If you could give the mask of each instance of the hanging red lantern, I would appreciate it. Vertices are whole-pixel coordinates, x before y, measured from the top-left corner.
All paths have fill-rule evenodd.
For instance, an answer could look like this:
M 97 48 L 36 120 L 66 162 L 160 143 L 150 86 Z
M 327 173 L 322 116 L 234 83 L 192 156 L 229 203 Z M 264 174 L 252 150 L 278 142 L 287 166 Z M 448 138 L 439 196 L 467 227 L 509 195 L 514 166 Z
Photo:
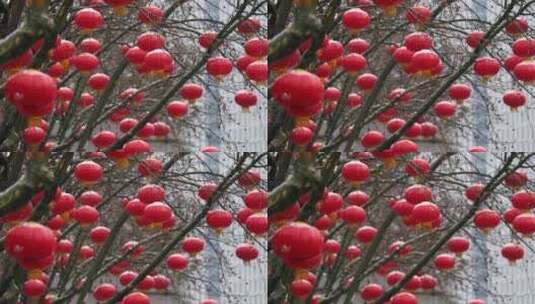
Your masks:
M 416 184 L 405 189 L 404 194 L 404 198 L 410 203 L 414 205 L 416 205 L 425 201 L 432 201 L 433 199 L 432 189 L 424 185 Z
M 532 236 L 535 232 L 535 215 L 527 213 L 526 214 L 522 214 L 515 217 L 512 223 L 514 230 L 519 233 L 523 235 L 524 237 L 531 238 Z
M 363 244 L 367 244 L 371 243 L 377 234 L 377 229 L 373 227 L 369 226 L 363 226 L 356 231 L 354 235 L 357 241 Z
M 103 302 L 111 299 L 115 295 L 117 291 L 116 287 L 112 284 L 106 283 L 102 283 L 95 288 L 93 292 L 93 297 L 94 297 L 96 301 Z
M 234 99 L 236 103 L 237 104 L 246 112 L 248 112 L 250 107 L 255 106 L 257 102 L 257 98 L 255 94 L 253 92 L 246 90 L 240 90 L 235 93 Z
M 30 146 L 36 147 L 38 145 L 44 140 L 46 136 L 46 131 L 39 127 L 34 126 L 36 127 L 29 127 L 25 129 L 24 130 L 22 136 L 24 143 Z
M 150 304 L 151 302 L 149 297 L 145 294 L 141 292 L 134 292 L 125 296 L 122 301 L 121 304 Z
M 409 51 L 416 52 L 426 49 L 432 49 L 433 47 L 433 41 L 431 37 L 427 33 L 423 32 L 414 32 L 404 37 L 404 45 Z M 397 50 L 393 53 L 396 54 Z
M 390 300 L 391 304 L 418 304 L 418 300 L 416 296 L 413 294 L 409 292 L 402 292 L 395 294 Z
M 206 68 L 208 73 L 219 81 L 223 80 L 225 76 L 229 75 L 232 71 L 232 64 L 230 60 L 226 58 L 219 56 L 217 57 L 213 57 L 207 60 Z
M 163 20 L 164 14 L 164 13 L 161 8 L 158 7 L 154 5 L 148 5 L 144 7 L 139 9 L 138 14 L 137 16 L 139 21 L 145 24 L 149 24 L 154 25 L 158 24 Z
M 366 213 L 364 209 L 362 207 L 358 206 L 349 206 L 340 211 L 339 215 L 342 220 L 349 225 L 353 225 L 354 226 L 360 224 L 366 220 Z
M 187 83 L 182 86 L 179 92 L 182 98 L 186 99 L 187 100 L 191 103 L 193 103 L 198 99 L 202 97 L 203 93 L 203 87 L 197 84 L 191 83 Z
M 136 45 L 142 50 L 146 52 L 149 52 L 158 49 L 164 49 L 165 45 L 165 38 L 161 35 L 157 33 L 153 32 L 145 32 L 137 37 L 136 41 Z
M 110 79 L 111 78 L 107 75 L 102 73 L 96 73 L 92 75 L 91 75 L 88 80 L 87 82 L 90 87 L 94 90 L 98 92 L 100 92 L 104 90 L 108 84 Z
M 181 271 L 187 268 L 189 261 L 187 257 L 177 253 L 171 255 L 167 258 L 166 263 L 168 268 L 174 271 Z
M 355 53 L 351 53 L 342 57 L 341 64 L 344 70 L 349 74 L 353 76 L 357 76 L 358 72 L 365 68 L 367 64 L 366 58 L 363 56 L 359 54 Z
M 470 98 L 471 92 L 471 87 L 465 84 L 452 84 L 448 90 L 448 92 L 449 96 L 459 104 L 462 104 L 466 99 Z
M 244 49 L 246 54 L 255 58 L 260 59 L 266 56 L 267 56 L 268 48 L 268 40 L 263 38 L 255 37 L 256 38 L 249 39 L 244 45 Z
M 511 201 L 514 208 L 519 209 L 525 211 L 529 211 L 529 210 L 534 208 L 535 206 L 535 192 L 524 190 L 514 193 L 512 197 L 511 196 Z
M 384 140 L 384 136 L 381 132 L 374 130 L 368 132 L 363 135 L 360 141 L 362 146 L 367 149 L 369 150 L 382 144 Z
M 367 180 L 369 175 L 369 169 L 367 165 L 359 161 L 352 161 L 345 164 L 342 169 L 342 175 L 345 181 L 355 185 L 357 185 Z
M 40 116 L 44 116 L 52 111 L 57 92 L 57 86 L 55 81 L 48 75 L 36 70 L 22 70 L 8 78 L 4 86 L 4 93 L 7 100 L 16 107 L 20 114 L 28 118 L 29 126 L 38 125 L 41 120 Z
M 41 280 L 37 279 L 29 279 L 23 284 L 22 293 L 25 296 L 31 299 L 33 299 L 29 301 L 33 301 L 43 296 L 46 292 L 46 283 Z
M 267 215 L 262 213 L 257 213 L 249 216 L 246 221 L 245 225 L 247 230 L 251 233 L 259 237 L 263 236 L 267 232 L 269 227 Z
M 241 243 L 243 244 L 240 244 L 236 247 L 235 252 L 236 256 L 242 260 L 247 264 L 249 262 L 257 258 L 259 254 L 258 249 L 254 246 L 250 244 L 246 243 Z
M 447 243 L 448 250 L 460 256 L 470 248 L 470 241 L 467 239 L 463 237 L 452 237 Z
M 314 287 L 313 286 L 308 280 L 302 279 L 297 279 L 293 281 L 292 281 L 289 287 L 289 293 L 298 299 L 304 300 L 305 299 L 309 296 L 312 291 Z
M 501 255 L 508 260 L 511 265 L 514 265 L 517 261 L 522 259 L 524 256 L 524 251 L 523 247 L 518 244 L 510 243 L 504 245 L 501 249 Z
M 421 27 L 429 22 L 431 18 L 431 11 L 428 7 L 419 5 L 417 5 L 408 9 L 405 16 L 406 16 L 407 22 L 411 24 L 415 24 Z
M 163 223 L 167 221 L 171 218 L 173 214 L 171 208 L 167 204 L 160 202 L 154 202 L 145 206 L 143 216 L 147 218 L 152 228 L 162 229 Z
M 96 10 L 91 8 L 84 8 L 78 11 L 77 11 L 74 18 L 74 22 L 77 27 L 82 30 L 82 34 L 88 34 L 101 27 L 103 22 L 101 13 Z
M 168 75 L 167 71 L 169 71 L 173 64 L 173 59 L 171 55 L 165 50 L 161 49 L 155 49 L 150 51 L 145 55 L 143 63 L 145 67 L 147 72 L 151 75 L 157 77 L 164 77 Z
M 217 234 L 221 234 L 225 228 L 228 228 L 232 223 L 232 216 L 230 212 L 220 209 L 216 210 L 211 210 L 207 213 L 206 217 L 206 221 L 209 226 L 216 231 Z
M 362 98 L 359 94 L 355 93 L 350 93 L 347 98 L 346 103 L 347 106 L 351 108 L 356 108 L 360 106 L 362 102 Z
M 301 127 L 297 127 L 293 129 L 289 135 L 289 140 L 294 144 L 298 146 L 303 147 L 307 145 L 311 142 L 312 139 L 314 134 L 313 131 L 306 127 L 302 126 Z
M 361 54 L 365 53 L 368 49 L 369 47 L 369 43 L 365 40 L 360 38 L 356 38 L 351 40 L 347 43 L 346 47 L 349 53 L 356 53 Z
M 362 91 L 367 92 L 371 91 L 374 87 L 376 82 L 377 82 L 377 78 L 378 77 L 373 74 L 369 73 L 365 73 L 361 75 L 356 79 L 355 83 Z
M 514 189 L 514 190 L 524 186 L 528 180 L 528 178 L 527 173 L 526 173 L 522 171 L 517 171 L 510 173 L 506 176 L 504 181 L 506 186 L 509 188 Z
M 208 31 L 210 32 L 206 32 L 200 35 L 198 39 L 199 44 L 202 48 L 207 49 L 211 46 L 217 35 L 218 34 L 212 31 Z
M 129 49 L 125 54 L 125 58 L 131 63 L 138 66 L 143 64 L 147 52 L 136 46 Z
M 239 22 L 237 29 L 240 34 L 246 35 L 250 35 L 255 33 L 259 31 L 261 26 L 261 24 L 259 20 L 252 18 L 248 18 L 250 19 L 246 19 Z
M 494 76 L 499 72 L 500 66 L 499 61 L 491 57 L 479 57 L 475 62 L 474 67 L 474 71 L 478 76 L 482 77 L 484 81 L 490 80 L 489 79 L 493 76 Z
M 518 108 L 524 106 L 526 102 L 526 98 L 524 94 L 522 92 L 514 90 L 511 90 L 506 92 L 502 95 L 502 99 L 505 104 L 510 107 L 511 111 L 517 111 Z
M 143 154 L 151 152 L 151 145 L 147 142 L 143 140 L 139 139 L 135 139 L 137 140 L 132 140 L 126 143 L 123 147 L 124 154 L 125 153 L 130 157 L 134 157 Z
M 535 61 L 529 60 L 528 61 L 524 61 L 519 63 L 514 67 L 513 72 L 514 76 L 519 80 L 523 82 L 527 85 L 533 85 L 535 82 Z
M 520 35 L 526 32 L 529 28 L 527 20 L 521 17 L 520 17 L 511 21 L 506 25 L 505 29 L 507 33 L 515 37 Z
M 253 190 L 249 192 L 243 197 L 243 198 L 245 205 L 249 208 L 255 210 L 261 210 L 267 207 L 268 201 L 268 197 L 266 192 L 262 190 Z
M 484 32 L 480 31 L 472 31 L 466 36 L 465 40 L 467 44 L 470 48 L 474 49 L 478 46 L 485 34 Z
M 101 180 L 103 173 L 102 167 L 98 164 L 92 161 L 84 161 L 78 164 L 77 164 L 74 170 L 74 174 L 77 180 L 83 185 L 87 187 L 91 186 L 95 184 Z
M 149 204 L 158 201 L 165 201 L 165 189 L 158 185 L 150 184 L 142 187 L 138 189 L 137 194 L 137 198 L 145 204 Z
M 440 60 L 439 56 L 433 51 L 427 49 L 423 49 L 414 53 L 411 59 L 411 63 L 416 71 L 417 71 L 418 75 L 426 76 L 427 77 L 432 75 L 432 70 L 439 64 Z
M 255 61 L 247 66 L 246 71 L 246 75 L 249 79 L 253 81 L 258 85 L 265 85 L 268 78 L 268 65 L 266 61 Z
M 483 210 L 478 210 L 475 215 L 473 221 L 477 228 L 483 231 L 483 233 L 489 233 L 490 231 L 498 226 L 500 222 L 500 217 L 498 213 L 492 210 L 488 209 L 481 209 Z
M 102 197 L 98 192 L 94 191 L 86 191 L 81 194 L 79 198 L 81 206 L 82 205 L 96 206 L 99 205 L 102 201 Z
M 169 116 L 170 116 L 175 119 L 180 119 L 184 117 L 187 114 L 188 110 L 188 102 L 178 101 L 171 101 L 166 107 Z
M 513 42 L 511 46 L 513 52 L 516 56 L 523 57 L 531 57 L 535 55 L 535 40 L 530 39 L 526 38 L 520 38 Z
M 483 190 L 484 189 L 484 185 L 480 183 L 475 183 L 477 184 L 472 185 L 466 189 L 465 194 L 466 198 L 473 202 L 476 201 Z
M 357 8 L 353 8 L 348 10 L 343 14 L 342 18 L 342 22 L 345 27 L 354 35 L 358 34 L 361 30 L 368 27 L 371 19 L 368 13 L 361 9 Z
M 449 119 L 454 116 L 456 112 L 457 106 L 455 103 L 448 101 L 441 101 L 437 103 L 436 103 L 433 108 L 436 115 L 441 119 L 445 120 Z
M 103 149 L 111 146 L 115 143 L 116 139 L 116 136 L 114 132 L 110 131 L 101 131 L 93 136 L 91 140 L 93 144 L 94 145 L 99 149 Z
M 80 50 L 83 52 L 94 54 L 96 53 L 101 49 L 101 45 L 100 41 L 94 38 L 87 38 L 83 40 L 82 40 L 79 46 Z
M 403 66 L 408 66 L 410 63 L 412 59 L 414 52 L 410 50 L 405 46 L 402 47 L 398 48 L 397 48 L 392 55 L 395 61 Z
M 99 213 L 97 209 L 91 206 L 85 205 L 84 205 L 72 211 L 72 215 L 73 219 L 77 221 L 81 226 L 88 226 L 93 224 L 97 222 L 99 217 Z
M 430 170 L 430 166 L 429 162 L 425 159 L 418 158 L 414 158 L 407 162 L 407 163 L 405 167 L 405 173 L 408 175 L 412 177 L 422 177 L 426 176 L 429 172 Z
M 191 256 L 194 256 L 201 252 L 204 248 L 204 244 L 205 244 L 204 240 L 194 237 L 186 237 L 182 242 L 182 249 L 186 252 Z
M 305 223 L 291 222 L 281 227 L 274 232 L 271 238 L 271 245 L 276 255 L 282 259 L 285 263 L 285 264 L 293 266 L 299 262 L 305 262 L 316 257 L 320 257 L 322 252 L 324 239 L 320 231 L 316 228 Z
M 361 289 L 360 294 L 361 298 L 365 301 L 372 301 L 380 297 L 384 294 L 384 290 L 382 286 L 378 284 L 371 283 L 371 284 L 366 285 Z
M 452 270 L 455 266 L 455 258 L 453 255 L 447 254 L 441 254 L 437 256 L 436 256 L 434 260 L 434 264 L 436 268 L 440 271 L 448 271 Z
M 8 255 L 13 258 L 22 263 L 26 262 L 29 264 L 45 259 L 53 255 L 56 249 L 56 236 L 52 230 L 40 224 L 32 222 L 24 222 L 8 230 L 4 239 L 4 247 Z M 40 270 L 35 273 L 31 273 L 30 278 L 37 278 L 31 275 L 41 275 Z
M 414 208 L 412 211 L 411 216 L 414 220 L 416 224 L 426 229 L 431 229 L 433 225 L 433 222 L 437 221 L 441 216 L 440 212 L 440 208 L 434 204 L 429 202 L 421 202 L 414 206 Z

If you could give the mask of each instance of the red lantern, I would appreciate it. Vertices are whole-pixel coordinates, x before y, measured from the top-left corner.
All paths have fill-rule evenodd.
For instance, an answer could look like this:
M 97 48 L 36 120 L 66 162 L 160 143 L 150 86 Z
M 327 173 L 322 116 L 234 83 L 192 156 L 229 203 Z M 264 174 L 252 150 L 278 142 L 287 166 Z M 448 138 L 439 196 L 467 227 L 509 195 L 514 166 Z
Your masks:
M 478 76 L 482 77 L 484 81 L 488 80 L 493 76 L 495 76 L 498 72 L 500 68 L 500 64 L 499 64 L 498 60 L 495 59 L 491 57 L 479 57 L 475 62 L 474 67 L 474 71 Z
M 447 244 L 448 250 L 460 256 L 470 248 L 470 241 L 467 239 L 463 237 L 452 237 L 448 242 Z
M 267 56 L 268 48 L 268 40 L 266 39 L 256 37 L 249 40 L 244 44 L 244 49 L 246 54 L 253 57 L 260 59 L 266 56 Z
M 452 85 L 451 85 L 448 91 L 449 96 L 460 104 L 470 97 L 471 93 L 471 87 L 465 84 L 454 84 Z
M 115 286 L 111 284 L 107 283 L 104 283 L 99 285 L 95 288 L 93 292 L 93 296 L 97 301 L 102 302 L 106 301 L 110 299 L 115 295 L 117 291 Z
M 431 17 L 431 12 L 429 8 L 424 6 L 419 5 L 411 7 L 407 10 L 406 15 L 407 22 L 411 24 L 416 24 L 421 26 L 424 25 L 429 22 L 429 21 Z
M 367 63 L 366 58 L 363 56 L 359 54 L 355 53 L 351 53 L 349 54 L 344 56 L 341 61 L 341 64 L 344 70 L 351 75 L 355 76 L 360 71 L 366 67 Z
M 183 117 L 187 114 L 188 110 L 188 102 L 176 101 L 171 101 L 167 106 L 166 108 L 169 116 L 170 116 L 175 119 L 179 119 Z
M 4 86 L 4 92 L 6 99 L 18 109 L 19 113 L 26 117 L 36 117 L 45 115 L 51 112 L 53 108 L 53 104 L 57 93 L 57 86 L 55 81 L 48 75 L 35 70 L 22 70 L 8 78 Z M 29 119 L 30 127 L 40 122 L 40 117 Z
M 194 237 L 187 237 L 189 238 L 185 238 L 182 242 L 182 249 L 186 252 L 191 256 L 194 256 L 201 252 L 204 248 L 204 244 L 205 244 L 204 240 Z
M 399 64 L 403 66 L 408 66 L 410 63 L 412 59 L 414 52 L 408 49 L 408 48 L 404 46 L 399 48 L 394 51 L 393 56 L 394 60 Z
M 93 136 L 91 140 L 93 144 L 94 145 L 99 149 L 103 149 L 111 146 L 115 143 L 116 139 L 116 136 L 114 132 L 108 131 L 101 131 Z
M 500 217 L 498 213 L 492 210 L 488 209 L 484 209 L 477 211 L 474 217 L 474 223 L 476 227 L 483 231 L 485 233 L 487 233 L 498 226 L 500 222 Z
M 256 61 L 249 64 L 246 69 L 246 75 L 249 79 L 253 81 L 258 85 L 265 85 L 266 82 L 268 78 L 268 65 L 266 61 Z
M 517 244 L 511 243 L 504 245 L 501 249 L 501 255 L 508 260 L 511 265 L 515 265 L 516 261 L 521 260 L 524 256 L 524 251 L 523 247 Z
M 474 49 L 478 46 L 485 34 L 484 32 L 480 31 L 472 31 L 466 36 L 465 40 L 469 47 L 473 49 Z
M 372 301 L 382 296 L 384 292 L 383 288 L 381 285 L 372 283 L 365 286 L 361 289 L 360 294 L 361 298 L 365 301 Z
M 528 214 L 522 214 L 515 217 L 512 223 L 513 227 L 515 231 L 521 234 L 525 237 L 527 237 L 531 238 L 531 237 L 535 231 L 535 215 L 527 213 Z
M 165 201 L 165 189 L 158 185 L 150 184 L 142 187 L 138 189 L 137 196 L 137 198 L 143 202 L 143 203 L 148 205 L 149 204 L 158 201 Z
M 102 197 L 98 192 L 94 191 L 86 191 L 81 194 L 79 198 L 82 205 L 96 206 L 100 204 L 102 201 Z
M 377 82 L 377 78 L 378 77 L 373 74 L 369 73 L 366 73 L 361 75 L 356 79 L 355 83 L 362 91 L 367 92 L 371 91 L 374 87 L 376 82 Z
M 361 139 L 361 145 L 368 150 L 378 146 L 383 143 L 384 139 L 384 135 L 380 132 L 375 130 L 373 130 L 364 134 L 362 138 Z
M 77 164 L 74 170 L 74 174 L 77 180 L 83 185 L 87 187 L 95 184 L 101 180 L 103 173 L 102 167 L 98 164 L 92 161 L 84 161 L 78 164 Z
M 511 200 L 513 207 L 521 210 L 528 211 L 534 208 L 535 206 L 535 192 L 522 190 L 524 191 L 515 192 L 511 198 Z
M 433 47 L 433 41 L 431 37 L 426 33 L 422 32 L 414 32 L 404 37 L 404 45 L 409 51 L 416 52 L 426 49 L 432 49 Z
M 146 56 L 147 52 L 136 46 L 131 48 L 126 52 L 125 57 L 130 63 L 137 65 L 142 65 Z
M 82 40 L 79 46 L 80 50 L 83 52 L 94 54 L 100 50 L 101 46 L 101 44 L 99 40 L 92 38 L 87 38 L 83 40 Z
M 242 243 L 244 244 L 240 244 L 236 247 L 235 252 L 236 256 L 242 260 L 246 263 L 257 258 L 259 254 L 259 253 L 255 246 L 252 245 L 247 243 Z
M 471 201 L 473 202 L 477 200 L 481 192 L 483 191 L 484 187 L 485 186 L 480 183 L 477 183 L 467 188 L 465 192 L 465 196 Z
M 154 5 L 149 5 L 147 6 L 139 9 L 138 14 L 138 20 L 143 23 L 146 24 L 150 24 L 154 25 L 160 23 L 164 17 L 164 13 L 161 8 L 158 7 Z
M 526 38 L 521 38 L 514 41 L 511 47 L 512 47 L 513 52 L 516 56 L 523 57 L 531 57 L 535 55 L 535 40 L 530 39 Z
M 22 136 L 24 143 L 31 146 L 35 146 L 41 143 L 44 139 L 46 135 L 46 131 L 39 127 L 29 127 L 25 129 L 24 130 Z
M 146 54 L 144 58 L 143 65 L 150 74 L 157 77 L 165 77 L 172 68 L 173 63 L 173 59 L 171 55 L 165 50 L 161 49 L 155 49 L 150 51 Z
M 299 279 L 292 281 L 289 287 L 289 292 L 298 299 L 304 300 L 305 299 L 309 296 L 313 289 L 313 285 L 307 280 L 303 279 Z
M 430 166 L 428 161 L 424 159 L 416 158 L 414 158 L 407 163 L 405 167 L 405 171 L 409 176 L 414 177 L 422 177 L 428 174 L 430 170 Z
M 442 119 L 445 120 L 449 119 L 454 116 L 457 108 L 457 106 L 455 103 L 448 101 L 440 101 L 434 105 L 434 111 L 437 116 Z
M 96 227 L 91 230 L 89 235 L 92 241 L 96 244 L 101 244 L 105 242 L 109 235 L 111 231 L 109 228 L 103 226 L 100 226 Z
M 306 264 L 307 260 L 313 259 L 320 256 L 323 249 L 323 237 L 320 231 L 316 228 L 304 223 L 293 222 L 285 225 L 276 230 L 272 236 L 271 241 L 271 245 L 276 255 L 280 257 L 287 265 L 293 266 L 301 262 Z M 309 266 L 307 265 L 299 265 L 302 266 Z
M 502 96 L 502 98 L 503 102 L 511 108 L 511 111 L 517 111 L 518 108 L 524 106 L 526 102 L 526 98 L 524 94 L 522 92 L 514 90 L 512 90 L 505 92 Z
M 99 213 L 97 209 L 91 206 L 85 205 L 84 205 L 72 211 L 72 217 L 82 226 L 86 226 L 91 225 L 97 222 L 99 217 Z
M 531 85 L 535 83 L 535 61 L 527 60 L 529 61 L 524 61 L 519 63 L 514 67 L 513 72 L 515 77 L 519 80 L 523 82 L 528 85 Z
M 8 230 L 4 239 L 4 248 L 9 256 L 20 261 L 37 261 L 53 255 L 56 249 L 56 238 L 54 232 L 49 228 L 37 223 L 31 222 L 24 222 Z
M 224 210 L 218 209 L 220 210 L 211 210 L 207 213 L 206 218 L 206 220 L 207 224 L 219 234 L 226 228 L 228 228 L 232 223 L 232 216 L 230 212 Z
M 131 293 L 124 297 L 121 303 L 122 304 L 150 304 L 151 302 L 149 297 L 143 293 L 141 292 L 133 292 L 135 293 Z
M 246 221 L 245 225 L 247 230 L 251 233 L 258 236 L 262 236 L 266 233 L 267 233 L 269 227 L 267 215 L 262 213 L 257 213 L 249 216 Z
M 214 57 L 210 58 L 207 62 L 206 67 L 208 73 L 219 81 L 222 81 L 224 78 L 226 76 L 232 72 L 232 64 L 230 60 L 226 58 L 218 56 L 219 57 Z
M 238 32 L 244 35 L 250 35 L 255 33 L 260 29 L 261 25 L 259 20 L 251 18 L 252 19 L 247 19 L 240 21 L 237 28 Z
M 70 62 L 75 66 L 75 67 L 82 75 L 87 76 L 92 72 L 99 66 L 100 62 L 98 58 L 94 55 L 90 53 L 82 53 L 72 58 Z
M 182 255 L 177 253 L 178 254 L 173 254 L 168 257 L 166 261 L 168 268 L 174 271 L 181 271 L 187 268 L 189 262 L 188 258 Z
M 433 199 L 432 191 L 430 188 L 423 185 L 415 184 L 405 189 L 404 194 L 404 198 L 410 203 L 414 205 L 416 205 L 425 201 L 432 201 Z
M 246 90 L 240 90 L 235 93 L 234 99 L 236 103 L 240 106 L 241 106 L 244 111 L 249 111 L 249 108 L 257 104 L 257 97 L 253 92 Z
M 517 189 L 524 186 L 528 180 L 528 177 L 526 173 L 522 171 L 514 171 L 516 172 L 509 173 L 505 178 L 505 185 L 509 188 L 513 189 Z
M 33 53 L 31 49 L 28 49 L 28 50 L 21 54 L 16 57 L 9 60 L 5 63 L 4 64 L 0 64 L 0 70 L 4 70 L 8 72 L 9 75 L 13 74 L 23 68 L 28 67 L 31 63 L 33 57 Z M 60 74 L 60 75 L 63 74 L 63 70 Z M 55 76 L 50 75 L 54 78 Z
M 137 37 L 136 41 L 136 45 L 142 50 L 146 52 L 149 52 L 153 50 L 159 49 L 163 49 L 165 45 L 165 38 L 161 35 L 157 33 L 153 32 L 145 32 Z M 128 52 L 127 55 L 128 57 Z
M 162 228 L 163 223 L 170 219 L 172 216 L 172 212 L 171 208 L 167 205 L 161 202 L 154 202 L 145 206 L 143 216 L 146 217 L 153 228 Z
M 434 260 L 434 264 L 436 268 L 440 271 L 447 271 L 452 270 L 455 266 L 455 258 L 453 255 L 447 254 L 441 254 L 437 256 L 436 256 Z
M 423 226 L 424 228 L 431 229 L 432 227 L 432 223 L 440 219 L 440 208 L 434 204 L 429 202 L 421 202 L 416 205 L 412 211 L 411 216 L 414 220 L 416 224 Z
M 217 33 L 210 31 L 211 32 L 206 32 L 200 35 L 198 39 L 199 44 L 202 48 L 207 49 L 211 46 L 217 35 Z
M 525 32 L 529 29 L 527 20 L 521 17 L 520 17 L 511 21 L 507 24 L 505 28 L 507 33 L 513 36 L 517 36 Z
M 351 191 L 346 197 L 347 200 L 349 204 L 359 206 L 363 206 L 368 202 L 369 196 L 365 192 L 361 191 Z
M 261 190 L 253 190 L 249 192 L 243 197 L 243 198 L 245 205 L 249 208 L 255 210 L 259 210 L 263 209 L 267 207 L 268 199 L 267 193 L 265 191 Z
M 87 34 L 92 32 L 102 26 L 102 15 L 97 10 L 90 8 L 84 8 L 75 13 L 74 22 L 78 28 L 82 30 L 82 34 Z
M 273 98 L 285 107 L 305 107 L 320 104 L 324 96 L 324 85 L 322 80 L 318 76 L 303 70 L 292 70 L 276 79 L 272 87 L 272 92 Z
M 37 279 L 29 279 L 23 284 L 23 288 L 22 292 L 24 296 L 35 299 L 42 297 L 46 292 L 46 283 L 41 280 Z
M 292 130 L 292 131 L 289 135 L 289 140 L 294 144 L 301 147 L 305 146 L 309 144 L 313 137 L 314 133 L 313 131 L 306 127 L 302 126 L 303 127 L 297 127 Z
M 203 87 L 197 84 L 189 83 L 184 85 L 183 85 L 179 92 L 180 92 L 181 97 L 187 100 L 192 103 L 194 103 L 197 99 L 201 98 L 203 94 Z
M 371 243 L 377 234 L 377 229 L 373 227 L 369 226 L 363 226 L 356 231 L 354 235 L 357 241 L 363 244 L 367 244 Z
M 357 34 L 363 29 L 368 28 L 371 19 L 367 12 L 361 9 L 357 8 L 352 9 L 348 10 L 343 14 L 342 18 L 342 22 L 345 27 L 350 30 L 352 34 Z
M 111 78 L 107 75 L 102 73 L 98 73 L 91 75 L 88 80 L 88 85 L 94 90 L 98 92 L 103 91 L 106 87 L 110 79 Z
M 360 38 L 356 38 L 349 41 L 346 46 L 348 52 L 353 53 L 364 54 L 362 53 L 366 52 L 369 47 L 369 43 L 365 40 Z
M 427 49 L 423 49 L 414 53 L 411 59 L 411 64 L 418 74 L 425 76 L 432 76 L 432 70 L 439 64 L 440 60 L 437 54 L 433 51 Z
M 413 294 L 409 292 L 402 292 L 395 294 L 390 300 L 390 304 L 418 304 L 418 300 L 416 296 Z
M 342 175 L 345 181 L 354 184 L 358 184 L 363 182 L 367 180 L 369 175 L 369 170 L 367 165 L 359 161 L 352 161 L 345 164 L 342 169 Z
M 341 210 L 339 215 L 341 219 L 349 225 L 357 225 L 365 221 L 366 219 L 366 213 L 364 209 L 362 207 L 358 206 L 349 206 L 342 210 Z

